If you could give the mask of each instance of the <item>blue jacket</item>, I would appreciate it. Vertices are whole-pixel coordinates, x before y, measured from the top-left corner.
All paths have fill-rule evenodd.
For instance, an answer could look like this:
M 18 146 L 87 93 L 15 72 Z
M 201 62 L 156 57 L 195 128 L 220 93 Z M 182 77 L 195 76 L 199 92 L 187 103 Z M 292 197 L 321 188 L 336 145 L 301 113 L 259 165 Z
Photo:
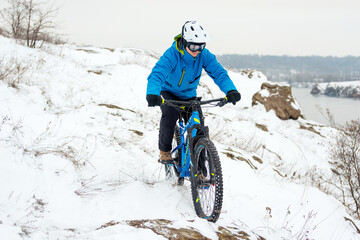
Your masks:
M 206 48 L 194 58 L 182 47 L 179 41 L 181 40 L 181 34 L 176 36 L 174 42 L 170 48 L 166 50 L 162 57 L 161 57 L 152 70 L 151 74 L 148 77 L 147 92 L 146 94 L 160 95 L 160 91 L 168 91 L 175 95 L 181 99 L 188 99 L 196 96 L 196 90 L 200 80 L 202 70 L 203 68 L 225 94 L 232 90 L 236 90 L 236 88 L 228 75 L 226 70 L 218 63 L 215 56 L 208 50 Z

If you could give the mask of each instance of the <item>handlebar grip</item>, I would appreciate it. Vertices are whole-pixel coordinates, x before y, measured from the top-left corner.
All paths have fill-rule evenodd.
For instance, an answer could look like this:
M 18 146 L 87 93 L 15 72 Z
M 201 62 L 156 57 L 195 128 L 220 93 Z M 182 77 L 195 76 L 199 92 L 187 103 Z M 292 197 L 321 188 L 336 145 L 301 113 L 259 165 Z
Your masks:
M 226 96 L 225 98 L 218 103 L 217 106 L 222 107 L 228 103 L 228 100 Z

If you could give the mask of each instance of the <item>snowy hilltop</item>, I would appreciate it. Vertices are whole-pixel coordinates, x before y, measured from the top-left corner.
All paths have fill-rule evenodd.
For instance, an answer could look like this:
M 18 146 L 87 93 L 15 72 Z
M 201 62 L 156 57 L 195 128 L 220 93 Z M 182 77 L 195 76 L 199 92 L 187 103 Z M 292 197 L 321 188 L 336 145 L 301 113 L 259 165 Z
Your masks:
M 322 94 L 329 96 L 339 97 L 360 98 L 360 81 L 347 81 L 345 82 L 337 82 L 323 83 L 319 83 L 313 86 L 311 92 L 311 94 L 315 95 Z
M 319 180 L 333 174 L 329 165 L 329 149 L 334 143 L 334 137 L 338 130 L 301 118 L 294 120 L 280 120 L 272 109 L 268 111 L 260 104 L 252 105 L 252 97 L 268 79 L 260 72 L 228 72 L 243 97 L 237 105 L 228 104 L 221 108 L 204 108 L 205 122 L 210 128 L 210 137 L 217 147 L 223 170 L 224 188 L 223 208 L 219 220 L 213 224 L 197 217 L 192 204 L 190 185 L 186 180 L 184 186 L 173 186 L 165 180 L 164 167 L 157 162 L 159 155 L 157 148 L 160 108 L 147 108 L 145 97 L 147 77 L 160 55 L 153 52 L 134 49 L 115 49 L 66 45 L 45 45 L 40 49 L 30 49 L 0 36 L 0 239 L 204 239 L 360 239 L 356 226 L 360 226 L 360 222 L 349 215 L 345 207 L 331 194 L 337 189 L 325 188 Z M 205 99 L 225 96 L 204 72 L 197 94 Z

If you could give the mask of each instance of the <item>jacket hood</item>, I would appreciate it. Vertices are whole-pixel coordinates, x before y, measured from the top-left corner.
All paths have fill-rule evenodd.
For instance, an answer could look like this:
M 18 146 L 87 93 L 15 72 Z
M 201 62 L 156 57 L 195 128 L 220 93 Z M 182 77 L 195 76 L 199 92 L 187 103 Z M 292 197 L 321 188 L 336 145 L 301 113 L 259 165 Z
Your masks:
M 174 37 L 175 42 L 175 46 L 178 52 L 179 51 L 182 55 L 186 55 L 185 54 L 181 38 L 183 36 L 180 34 Z

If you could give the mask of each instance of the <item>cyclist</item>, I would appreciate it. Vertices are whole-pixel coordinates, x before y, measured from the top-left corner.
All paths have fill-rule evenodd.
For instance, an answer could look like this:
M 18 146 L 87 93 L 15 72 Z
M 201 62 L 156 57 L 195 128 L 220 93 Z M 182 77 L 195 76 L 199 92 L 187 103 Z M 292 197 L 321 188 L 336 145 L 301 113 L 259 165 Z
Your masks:
M 196 91 L 201 75 L 203 68 L 219 87 L 226 95 L 227 99 L 235 105 L 241 98 L 240 94 L 229 77 L 227 72 L 216 59 L 215 55 L 205 48 L 209 38 L 203 27 L 197 21 L 188 21 L 183 25 L 181 34 L 177 35 L 174 39 L 175 40 L 170 48 L 166 50 L 154 67 L 148 78 L 146 98 L 149 107 L 161 106 L 162 116 L 160 122 L 159 140 L 160 162 L 172 161 L 171 152 L 171 145 L 175 126 L 179 116 L 179 111 L 170 106 L 161 105 L 162 101 L 161 95 L 165 99 L 187 101 L 196 99 Z M 186 121 L 189 115 L 184 117 Z M 201 120 L 202 114 L 200 110 Z

